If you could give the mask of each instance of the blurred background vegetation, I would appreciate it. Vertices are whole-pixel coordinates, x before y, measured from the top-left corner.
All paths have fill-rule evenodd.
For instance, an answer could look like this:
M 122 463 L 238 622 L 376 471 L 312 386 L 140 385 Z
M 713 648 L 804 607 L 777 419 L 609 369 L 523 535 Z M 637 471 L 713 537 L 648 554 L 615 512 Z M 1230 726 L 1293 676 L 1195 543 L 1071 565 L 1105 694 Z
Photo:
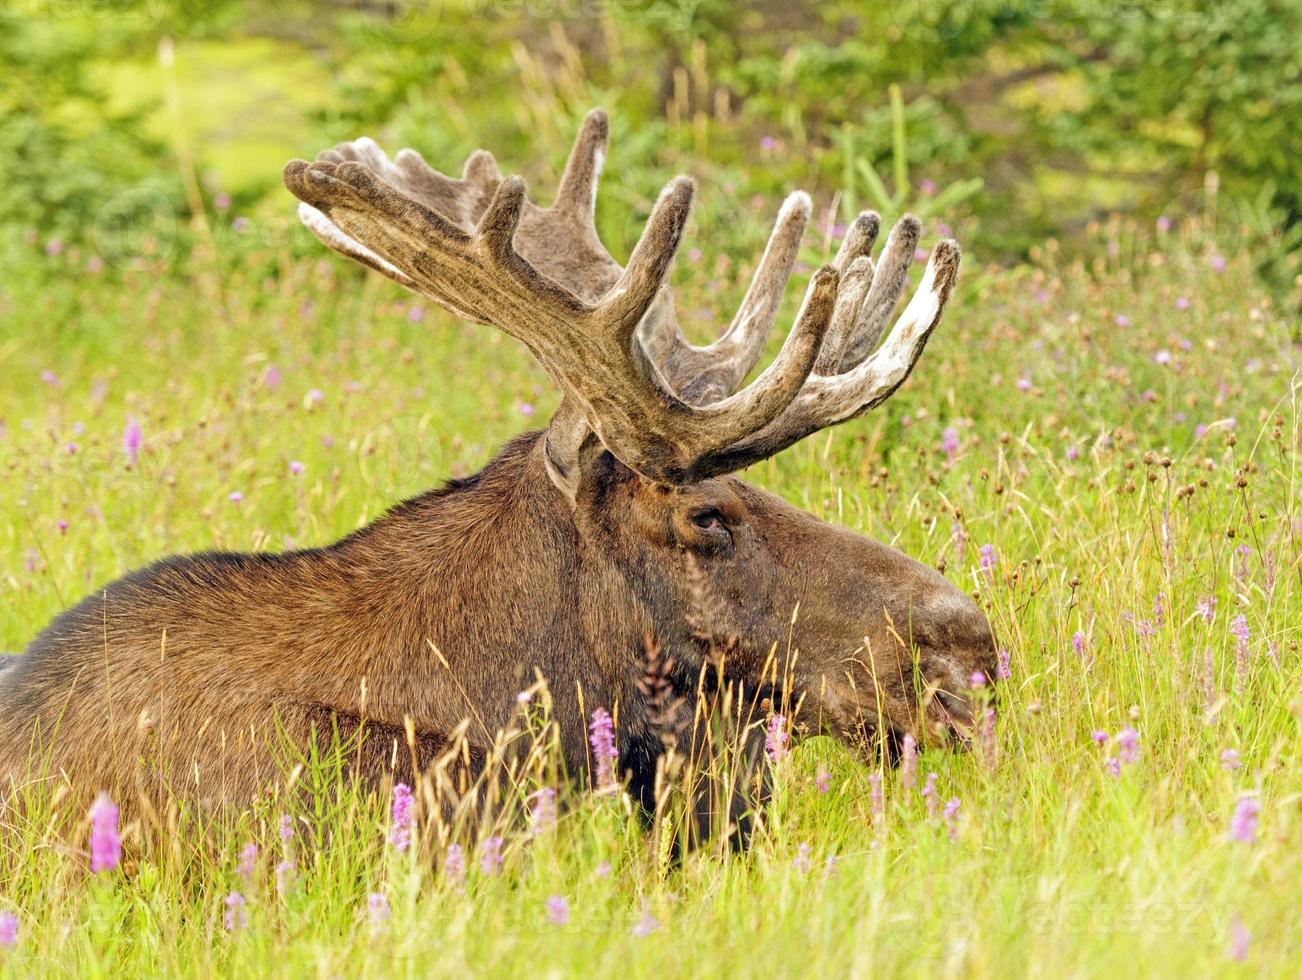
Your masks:
M 1152 247 L 1213 266 L 1242 251 L 1285 307 L 1297 310 L 1302 182 L 1302 4 L 1295 0 L 884 0 L 417 0 L 286 0 L 272 4 L 218 0 L 0 0 L 0 156 L 0 245 L 8 274 L 67 275 L 41 258 L 82 253 L 92 265 L 135 269 L 198 250 L 217 263 L 249 242 L 302 250 L 318 248 L 294 228 L 279 176 L 284 161 L 365 132 L 392 150 L 410 144 L 447 170 L 477 145 L 492 147 L 506 170 L 522 170 L 545 199 L 578 120 L 595 103 L 611 110 L 615 132 L 602 201 L 601 229 L 617 255 L 632 241 L 645 206 L 663 179 L 687 169 L 709 189 L 696 220 L 696 244 L 712 252 L 754 248 L 763 233 L 735 235 L 737 223 L 768 220 L 779 196 L 797 185 L 814 190 L 828 228 L 866 206 L 920 212 L 984 263 L 1033 259 L 1042 248 L 1142 263 Z

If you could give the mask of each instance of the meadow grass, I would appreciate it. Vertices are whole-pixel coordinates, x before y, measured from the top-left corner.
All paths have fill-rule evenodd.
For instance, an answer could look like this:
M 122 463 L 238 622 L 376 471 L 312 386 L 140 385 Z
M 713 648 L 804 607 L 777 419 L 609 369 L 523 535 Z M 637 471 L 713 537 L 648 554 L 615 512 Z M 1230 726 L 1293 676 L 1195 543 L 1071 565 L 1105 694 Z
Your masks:
M 706 849 L 669 862 L 620 797 L 574 796 L 545 833 L 508 832 L 501 874 L 486 874 L 470 849 L 464 883 L 447 873 L 444 843 L 427 827 L 407 855 L 388 844 L 388 800 L 345 791 L 293 812 L 295 837 L 283 842 L 275 801 L 208 826 L 192 815 L 166 832 L 127 826 L 128 861 L 110 873 L 87 873 L 85 815 L 67 838 L 55 832 L 57 799 L 22 833 L 0 837 L 0 911 L 17 914 L 17 944 L 0 948 L 0 976 L 269 975 L 978 975 L 1296 975 L 1302 968 L 1302 779 L 1297 347 L 1283 316 L 1252 283 L 1244 256 L 1220 266 L 1141 247 L 1128 256 L 1068 265 L 1047 249 L 1032 268 L 966 267 L 959 296 L 912 378 L 881 411 L 815 436 L 745 475 L 815 513 L 892 543 L 979 595 L 1010 658 L 992 750 L 924 753 L 916 786 L 886 767 L 877 802 L 872 769 L 830 739 L 810 738 L 774 767 L 775 795 L 744 855 Z M 0 364 L 6 380 L 0 426 L 0 650 L 20 651 L 54 614 L 114 577 L 165 554 L 210 549 L 276 549 L 327 543 L 447 477 L 472 473 L 513 433 L 543 423 L 557 399 L 541 370 L 507 337 L 463 323 L 325 255 L 255 244 L 153 271 L 107 270 L 74 249 L 42 259 L 0 290 Z M 677 301 L 700 322 L 726 323 L 748 276 L 747 262 L 680 262 Z M 1231 819 L 1245 797 L 1261 804 L 1253 841 L 1232 839 Z M 729 248 L 759 254 L 760 221 L 736 220 Z M 226 895 L 242 894 L 245 928 L 225 928 Z M 281 892 L 272 869 L 291 857 L 297 870 Z M 388 920 L 373 924 L 368 898 L 384 894 Z M 246 844 L 260 848 L 250 875 L 238 868 Z M 142 437 L 134 463 L 123 435 L 134 424 Z M 935 772 L 935 797 L 918 791 Z

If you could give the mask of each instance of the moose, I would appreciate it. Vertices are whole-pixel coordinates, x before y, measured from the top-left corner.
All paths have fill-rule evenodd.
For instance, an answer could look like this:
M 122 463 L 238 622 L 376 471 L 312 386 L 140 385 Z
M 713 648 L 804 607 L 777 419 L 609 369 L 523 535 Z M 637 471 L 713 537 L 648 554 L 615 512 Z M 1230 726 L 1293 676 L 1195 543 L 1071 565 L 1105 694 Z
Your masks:
M 601 705 L 615 714 L 623 775 L 645 801 L 661 751 L 639 672 L 648 636 L 671 656 L 674 684 L 689 695 L 709 657 L 691 617 L 702 588 L 715 597 L 716 628 L 756 651 L 788 650 L 780 691 L 823 731 L 856 744 L 939 730 L 962 734 L 975 719 L 972 674 L 993 675 L 996 643 L 980 608 L 942 574 L 882 543 L 825 522 L 732 475 L 819 430 L 865 414 L 891 396 L 911 373 L 954 291 L 961 252 L 952 240 L 934 247 L 918 290 L 879 345 L 905 289 L 921 230 L 915 217 L 902 218 L 873 262 L 880 217 L 865 211 L 851 224 L 833 261 L 814 272 L 793 327 L 771 364 L 743 386 L 762 356 L 810 214 L 810 197 L 798 191 L 786 199 L 741 305 L 717 341 L 694 347 L 680 329 L 667 279 L 691 209 L 695 183 L 682 175 L 663 188 L 625 267 L 612 258 L 595 230 L 596 187 L 608 147 L 608 117 L 594 109 L 582 124 L 551 207 L 530 203 L 522 177 L 502 177 L 491 154 L 476 150 L 458 179 L 440 174 L 409 148 L 391 159 L 369 138 L 344 143 L 283 171 L 303 221 L 325 244 L 471 322 L 492 326 L 525 345 L 563 395 L 546 429 L 515 437 L 479 472 L 397 505 L 382 518 L 328 546 L 275 554 L 208 553 L 165 559 L 110 584 L 56 618 L 0 676 L 0 798 L 40 779 L 65 782 L 70 792 L 174 794 L 208 807 L 249 802 L 283 774 L 278 745 L 340 731 L 360 736 L 348 765 L 363 782 L 410 777 L 463 732 L 472 761 L 490 751 L 492 732 L 513 717 L 518 693 L 541 676 L 551 690 L 562 755 L 571 774 L 589 773 L 584 712 Z M 758 691 L 763 657 L 737 657 L 722 667 Z

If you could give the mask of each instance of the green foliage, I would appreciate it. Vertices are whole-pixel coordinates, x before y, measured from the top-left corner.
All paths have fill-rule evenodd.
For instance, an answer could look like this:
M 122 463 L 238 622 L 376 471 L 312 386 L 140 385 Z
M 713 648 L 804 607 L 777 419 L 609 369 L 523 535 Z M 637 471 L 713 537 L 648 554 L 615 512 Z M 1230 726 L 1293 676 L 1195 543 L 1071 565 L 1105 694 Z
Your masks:
M 15 11 L 25 5 L 7 2 L 0 19 L 0 61 L 5 67 L 0 89 L 0 155 L 6 162 L 6 179 L 0 183 L 0 242 L 13 243 L 23 237 L 38 237 L 44 243 L 85 238 L 104 205 L 125 189 L 147 184 L 170 196 L 177 188 L 162 148 L 142 132 L 140 110 L 115 113 L 103 88 L 93 79 L 92 64 L 112 44 L 89 24 L 22 18 Z
M 979 595 L 1010 655 L 1011 677 L 1000 686 L 996 753 L 926 751 L 918 780 L 935 771 L 940 802 L 961 801 L 953 832 L 901 773 L 822 738 L 805 740 L 776 772 L 777 794 L 748 855 L 703 851 L 675 865 L 620 797 L 572 793 L 556 827 L 539 836 L 505 819 L 502 874 L 484 874 L 472 848 L 461 889 L 442 870 L 449 838 L 430 820 L 405 858 L 386 845 L 387 800 L 339 786 L 334 754 L 308 755 L 299 785 L 315 790 L 312 804 L 270 797 L 246 813 L 141 820 L 126 831 L 127 863 L 112 875 L 87 875 L 85 815 L 62 806 L 66 838 L 48 792 L 19 834 L 0 830 L 0 910 L 18 913 L 19 945 L 0 949 L 0 977 L 406 975 L 846 976 L 1297 975 L 1296 907 L 1302 900 L 1302 672 L 1296 514 L 1302 422 L 1288 318 L 1253 281 L 1244 256 L 1217 273 L 1200 260 L 1200 241 L 1111 255 L 1106 243 L 1128 238 L 1120 220 L 1090 231 L 1088 264 L 1045 246 L 1036 264 L 982 277 L 965 267 L 959 293 L 915 373 L 883 409 L 807 440 L 744 475 L 814 513 L 898 546 Z M 545 418 L 558 397 L 519 344 L 445 314 L 324 252 L 251 233 L 211 268 L 200 249 L 176 250 L 164 265 L 87 273 L 72 248 L 0 280 L 0 359 L 8 379 L 0 423 L 0 650 L 19 650 L 62 609 L 124 572 L 172 552 L 313 547 L 352 531 L 401 499 L 478 468 L 502 441 Z M 681 263 L 674 280 L 680 309 L 731 313 L 764 237 L 763 223 L 714 221 L 703 260 Z M 1244 795 L 1262 802 L 1257 843 L 1228 840 L 1229 819 Z M 1139 759 L 1110 775 L 1119 731 L 1139 731 Z M 246 898 L 247 930 L 224 930 L 224 899 L 234 890 Z M 140 424 L 143 444 L 133 465 L 121 442 L 128 418 Z M 729 214 L 722 187 L 705 185 L 703 215 Z M 569 900 L 570 923 L 552 925 L 545 904 L 555 894 Z M 392 915 L 373 929 L 367 898 L 385 893 Z M 1228 958 L 1237 921 L 1250 935 L 1241 965 Z M 977 571 L 980 545 L 996 546 L 995 573 Z M 247 880 L 236 867 L 248 842 L 260 849 Z M 1242 658 L 1230 624 L 1240 615 L 1251 633 Z M 273 869 L 292 856 L 296 872 L 282 893 Z M 778 322 L 790 323 L 803 288 L 795 282 Z M 278 836 L 280 813 L 296 818 L 290 843 Z M 626 173 L 626 182 L 654 190 L 654 174 Z M 881 773 L 884 799 L 878 815 L 870 778 Z

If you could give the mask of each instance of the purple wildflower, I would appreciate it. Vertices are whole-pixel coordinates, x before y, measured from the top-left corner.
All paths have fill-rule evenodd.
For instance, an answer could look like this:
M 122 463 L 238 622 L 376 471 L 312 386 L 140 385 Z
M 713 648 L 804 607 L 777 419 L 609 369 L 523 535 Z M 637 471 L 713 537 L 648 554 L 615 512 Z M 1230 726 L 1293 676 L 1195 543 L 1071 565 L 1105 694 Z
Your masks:
M 825 879 L 835 877 L 837 872 L 837 868 L 839 863 L 839 857 L 834 854 L 829 854 L 825 860 L 823 876 Z
M 971 674 L 969 680 L 970 686 L 976 690 L 985 686 L 987 681 L 985 674 L 980 671 L 976 671 Z
M 999 649 L 997 656 L 997 660 L 996 679 L 1002 680 L 1006 680 L 1012 677 L 1010 658 L 1010 652 L 1006 649 Z
M 1083 631 L 1078 630 L 1073 633 L 1071 641 L 1073 651 L 1079 656 L 1083 656 L 1087 645 L 1086 635 Z
M 1091 737 L 1094 742 L 1099 745 L 1103 745 L 1107 743 L 1109 739 L 1108 733 L 1104 730 L 1095 730 L 1091 733 Z
M 1115 317 L 1115 322 L 1118 327 L 1125 328 L 1130 326 L 1131 322 L 1130 318 L 1124 314 L 1117 314 Z
M 229 501 L 236 504 L 240 503 L 244 499 L 241 491 L 233 491 L 228 494 Z
M 1236 915 L 1229 923 L 1229 948 L 1224 954 L 1237 963 L 1242 963 L 1247 957 L 1247 951 L 1253 942 L 1253 934 L 1248 931 L 1241 917 Z
M 649 910 L 645 910 L 639 920 L 634 926 L 632 930 L 632 936 L 640 938 L 647 936 L 657 931 L 661 928 L 661 924 Z
M 422 322 L 425 316 L 425 309 L 419 305 L 414 305 L 407 311 L 407 318 L 410 323 L 418 323 Z
M 535 407 L 530 403 L 525 402 L 521 404 L 519 410 L 521 415 L 527 417 L 532 417 L 536 411 Z
M 594 871 L 594 875 L 599 879 L 605 879 L 609 877 L 612 871 L 612 866 L 610 862 L 604 860 L 597 865 Z
M 454 888 L 460 891 L 464 883 L 465 877 L 465 864 L 463 846 L 457 843 L 453 843 L 448 846 L 445 860 L 444 871 Z
M 872 818 L 874 824 L 880 824 L 884 818 L 884 801 L 882 783 L 882 773 L 874 772 L 869 775 L 870 791 L 870 810 Z
M 1130 764 L 1135 762 L 1138 758 L 1139 751 L 1138 747 L 1139 733 L 1135 728 L 1127 727 L 1117 734 L 1116 739 L 1118 750 L 1118 758 L 1122 764 Z
M 368 895 L 368 915 L 369 921 L 373 928 L 378 929 L 390 920 L 391 912 L 388 897 L 382 892 L 375 892 Z
M 532 832 L 537 835 L 554 824 L 557 818 L 555 797 L 557 792 L 551 787 L 542 787 L 530 795 L 528 799 Z
M 9 948 L 14 948 L 18 944 L 20 922 L 17 915 L 9 910 L 0 911 L 0 947 Z
M 765 738 L 765 751 L 770 763 L 779 764 L 788 754 L 788 746 L 789 736 L 785 728 L 786 718 L 779 714 L 775 714 L 770 719 Z
M 815 786 L 818 792 L 822 793 L 826 793 L 830 791 L 830 787 L 831 773 L 820 767 L 815 774 Z
M 90 867 L 92 872 L 112 871 L 121 861 L 122 849 L 118 830 L 119 810 L 106 792 L 100 792 L 90 810 L 91 829 L 90 838 Z
M 290 857 L 278 863 L 274 870 L 276 881 L 276 892 L 283 897 L 296 877 L 297 867 L 296 862 Z
M 303 462 L 296 460 L 291 460 L 288 465 L 289 470 L 291 474 L 297 476 L 303 473 L 305 468 Z
M 281 371 L 274 365 L 268 365 L 263 374 L 262 379 L 262 385 L 269 391 L 275 391 L 280 385 L 283 377 Z
M 1219 273 L 1227 267 L 1227 261 L 1222 255 L 1215 254 L 1210 257 L 1208 264 L 1212 270 Z
M 569 903 L 563 895 L 551 895 L 546 902 L 546 909 L 549 922 L 556 926 L 564 926 L 568 924 L 570 917 Z
M 1240 644 L 1245 644 L 1250 640 L 1251 634 L 1245 615 L 1237 615 L 1232 621 L 1230 627 L 1230 631 L 1236 638 Z
M 240 854 L 236 869 L 238 874 L 247 882 L 251 880 L 256 868 L 259 849 L 255 843 L 250 842 L 245 845 Z
M 60 383 L 59 376 L 53 371 L 49 369 L 44 369 L 40 375 L 41 379 L 48 387 L 55 388 L 59 387 Z
M 1188 309 L 1190 305 L 1190 301 L 1186 296 L 1181 296 L 1176 299 L 1175 304 L 1177 309 L 1183 311 Z
M 1234 748 L 1226 748 L 1220 755 L 1220 763 L 1222 768 L 1227 771 L 1234 771 L 1239 769 L 1242 765 L 1239 754 Z
M 938 776 L 934 771 L 927 775 L 921 793 L 926 806 L 928 818 L 934 820 L 938 811 L 938 801 L 937 786 Z
M 960 443 L 958 430 L 952 427 L 948 427 L 943 430 L 940 447 L 947 457 L 952 459 L 960 447 Z
M 1251 796 L 1243 796 L 1238 801 L 1231 819 L 1229 833 L 1230 840 L 1237 842 L 1251 844 L 1256 842 L 1258 825 L 1261 808 L 1260 801 Z
M 961 800 L 957 797 L 953 797 L 945 804 L 942 815 L 948 827 L 949 836 L 951 840 L 957 839 L 958 823 L 960 818 Z
M 1195 609 L 1196 614 L 1203 618 L 1205 622 L 1210 623 L 1213 621 L 1217 602 L 1217 598 L 1213 595 L 1209 595 L 1198 604 Z
M 279 836 L 282 842 L 287 842 L 294 838 L 296 834 L 293 817 L 287 814 L 280 816 L 279 825 Z
M 123 433 L 122 442 L 123 449 L 132 465 L 137 463 L 138 457 L 142 442 L 142 429 L 138 421 L 133 417 L 128 419 Z
M 800 873 L 804 874 L 809 872 L 811 867 L 810 856 L 812 849 L 808 843 L 803 843 L 799 845 L 798 852 L 792 863 L 793 868 Z
M 1105 760 L 1105 771 L 1115 777 L 1119 777 L 1121 770 L 1121 764 L 1119 759 L 1114 756 Z
M 1236 914 L 1229 925 L 1229 943 L 1226 955 L 1233 961 L 1240 962 L 1246 960 L 1251 943 L 1252 935 L 1243 922 L 1241 917 Z
M 917 771 L 917 744 L 913 735 L 906 733 L 903 738 L 902 746 L 900 772 L 901 787 L 906 791 L 913 791 L 916 785 Z
M 987 574 L 992 574 L 998 562 L 997 555 L 993 544 L 982 544 L 979 549 L 979 567 L 981 571 Z
M 388 841 L 401 853 L 406 853 L 411 843 L 413 820 L 412 808 L 413 804 L 412 789 L 404 783 L 397 783 L 393 788 L 391 812 L 392 823 Z
M 598 708 L 593 711 L 589 728 L 591 747 L 596 768 L 596 782 L 599 789 L 615 785 L 615 761 L 618 757 L 614 734 L 613 722 L 609 713 L 604 708 Z
M 501 836 L 493 835 L 482 842 L 480 847 L 481 853 L 480 869 L 483 874 L 492 876 L 499 874 L 503 863 L 502 846 L 503 842 Z
M 1016 381 L 1016 386 L 1019 391 L 1024 392 L 1030 391 L 1033 385 L 1032 379 L 1027 375 L 1023 375 Z
M 1248 646 L 1251 634 L 1245 615 L 1240 614 L 1233 619 L 1230 626 L 1230 632 L 1236 637 L 1236 693 L 1242 693 L 1245 687 L 1248 670 Z
M 227 931 L 232 932 L 244 929 L 247 925 L 246 899 L 239 891 L 233 891 L 224 898 L 225 911 L 224 916 L 224 926 Z

